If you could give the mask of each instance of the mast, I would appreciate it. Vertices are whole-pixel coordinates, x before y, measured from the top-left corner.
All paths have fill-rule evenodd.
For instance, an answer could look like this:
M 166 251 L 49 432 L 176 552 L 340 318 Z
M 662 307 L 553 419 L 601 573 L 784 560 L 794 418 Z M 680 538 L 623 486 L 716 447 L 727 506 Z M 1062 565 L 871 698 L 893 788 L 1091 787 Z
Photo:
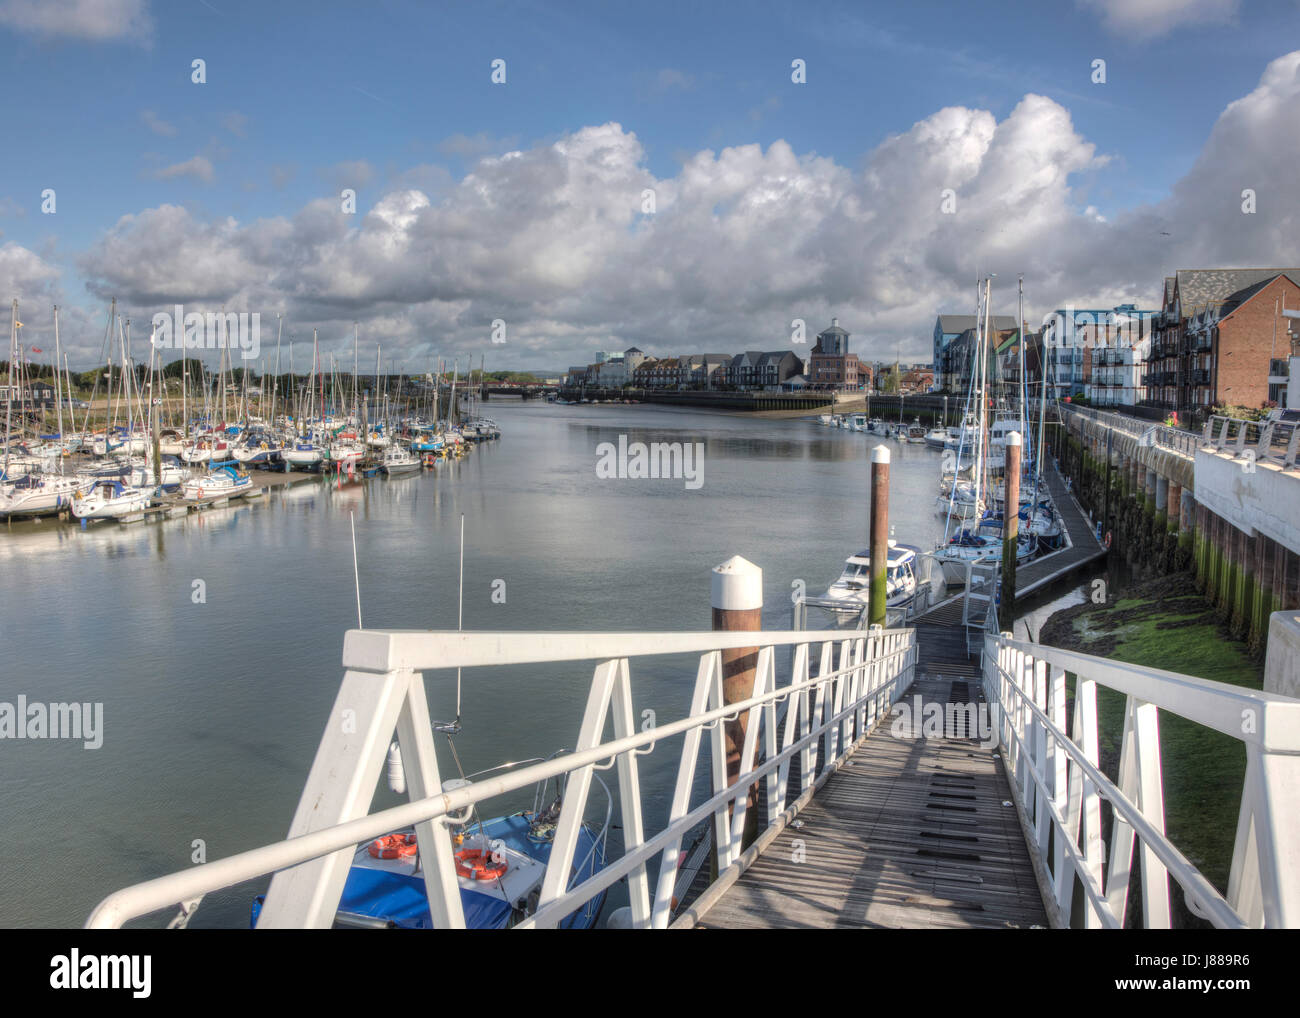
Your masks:
M 12 400 L 14 381 L 14 361 L 17 342 L 17 322 L 18 300 L 14 297 L 11 307 L 11 337 L 8 368 L 8 384 L 6 390 L 6 424 L 4 462 L 4 470 L 5 480 L 8 480 L 10 453 L 10 439 L 12 427 Z
M 60 474 L 63 474 L 63 449 L 65 445 L 65 437 L 63 433 L 62 400 L 62 383 L 60 377 L 61 348 L 58 315 L 59 310 L 57 305 L 53 305 L 55 348 L 54 359 L 56 398 L 57 428 L 59 435 L 59 458 Z

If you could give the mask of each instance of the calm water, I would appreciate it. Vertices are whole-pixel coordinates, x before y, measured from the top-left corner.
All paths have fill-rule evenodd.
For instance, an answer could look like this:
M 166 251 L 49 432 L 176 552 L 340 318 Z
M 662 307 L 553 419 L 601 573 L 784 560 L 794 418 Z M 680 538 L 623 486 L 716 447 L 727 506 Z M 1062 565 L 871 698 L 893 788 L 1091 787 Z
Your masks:
M 459 515 L 465 514 L 465 627 L 502 630 L 707 630 L 711 567 L 738 553 L 764 569 L 765 627 L 787 628 L 794 580 L 819 595 L 838 574 L 847 555 L 867 544 L 868 449 L 883 440 L 795 420 L 758 420 L 666 408 L 490 403 L 504 436 L 439 472 L 338 490 L 307 484 L 245 506 L 128 528 L 105 522 L 86 531 L 55 523 L 17 525 L 0 536 L 0 613 L 6 632 L 0 700 L 103 702 L 103 747 L 89 752 L 78 742 L 0 740 L 0 926 L 77 926 L 111 890 L 190 865 L 197 838 L 211 861 L 285 836 L 338 685 L 343 634 L 357 623 L 349 523 L 355 519 L 366 627 L 455 628 Z M 551 752 L 575 741 L 591 673 L 586 666 L 488 670 L 466 678 L 462 732 L 455 743 L 466 771 Z M 599 480 L 595 474 L 596 446 L 624 434 L 635 441 L 705 442 L 704 487 L 688 491 L 681 480 Z M 935 450 L 893 443 L 891 517 L 897 540 L 929 548 L 942 533 L 933 509 L 940 456 Z M 654 709 L 660 722 L 681 716 L 688 704 L 695 664 L 679 661 L 632 668 L 637 710 Z M 666 743 L 642 761 L 647 828 L 656 831 L 666 812 L 680 744 Z M 246 926 L 249 900 L 265 883 L 209 896 L 192 925 Z M 433 715 L 454 715 L 454 678 L 426 673 Z M 444 777 L 456 774 L 444 741 L 439 750 Z M 381 781 L 375 808 L 397 802 Z M 492 603 L 494 580 L 505 582 L 505 604 Z M 193 603 L 196 580 L 204 581 L 206 603 Z

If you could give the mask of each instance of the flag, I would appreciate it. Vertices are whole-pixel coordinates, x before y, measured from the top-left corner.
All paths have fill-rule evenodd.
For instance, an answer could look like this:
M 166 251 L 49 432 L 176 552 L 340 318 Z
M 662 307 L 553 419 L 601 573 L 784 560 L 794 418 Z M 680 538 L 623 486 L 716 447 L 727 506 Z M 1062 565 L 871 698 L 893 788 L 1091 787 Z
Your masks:
M 41 353 L 43 352 L 41 348 L 37 348 L 33 347 L 32 349 L 31 347 L 31 352 L 36 353 Z

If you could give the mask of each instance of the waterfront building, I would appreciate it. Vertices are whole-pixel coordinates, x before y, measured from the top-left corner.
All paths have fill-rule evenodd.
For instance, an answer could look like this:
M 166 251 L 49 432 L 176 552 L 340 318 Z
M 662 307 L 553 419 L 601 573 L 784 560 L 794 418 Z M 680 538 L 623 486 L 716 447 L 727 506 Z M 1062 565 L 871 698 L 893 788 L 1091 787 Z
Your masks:
M 862 386 L 864 378 L 858 355 L 849 352 L 850 334 L 838 325 L 838 318 L 833 318 L 830 326 L 818 335 L 809 363 L 808 374 L 810 384 L 817 388 L 856 390 Z
M 1154 309 L 1140 309 L 1130 303 L 1108 308 L 1059 308 L 1046 317 L 1042 331 L 1042 345 L 1046 353 L 1049 394 L 1052 398 L 1081 397 L 1110 406 L 1132 406 L 1139 401 L 1145 362 L 1149 352 L 1154 321 L 1159 312 Z
M 732 359 L 731 355 L 723 354 L 704 354 L 692 359 L 690 383 L 692 387 L 700 389 L 711 389 L 726 383 L 726 375 L 728 367 Z
M 966 315 L 940 314 L 936 319 L 933 335 L 934 357 L 932 363 L 940 389 L 947 391 L 958 391 L 963 387 L 954 376 L 963 370 L 969 375 L 969 348 L 964 369 L 959 361 L 948 354 L 954 341 L 969 331 L 973 335 L 977 322 L 977 316 L 972 314 Z M 999 332 L 1016 328 L 1015 316 L 995 315 L 990 318 L 990 327 Z
M 1300 269 L 1294 268 L 1180 270 L 1165 279 L 1161 311 L 1155 322 L 1150 362 L 1144 383 L 1144 403 L 1150 407 L 1203 415 L 1217 404 L 1257 408 L 1286 394 L 1288 388 L 1290 337 L 1285 309 L 1300 307 Z

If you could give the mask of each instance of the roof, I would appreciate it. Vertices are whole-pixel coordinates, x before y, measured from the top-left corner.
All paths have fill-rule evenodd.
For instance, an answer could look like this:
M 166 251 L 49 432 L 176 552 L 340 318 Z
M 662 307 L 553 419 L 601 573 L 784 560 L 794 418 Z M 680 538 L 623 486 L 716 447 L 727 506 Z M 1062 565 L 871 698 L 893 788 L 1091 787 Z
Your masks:
M 818 333 L 818 335 L 840 335 L 847 336 L 850 334 L 840 326 L 832 325 Z
M 1225 304 L 1233 305 L 1233 310 L 1246 302 L 1268 286 L 1280 276 L 1286 276 L 1294 285 L 1300 277 L 1293 269 L 1288 272 L 1277 274 L 1234 293 L 1226 299 Z
M 1187 317 L 1192 310 L 1210 302 L 1226 300 L 1240 292 L 1284 274 L 1293 280 L 1300 280 L 1300 268 L 1257 268 L 1253 269 L 1222 269 L 1178 270 L 1175 277 L 1180 304 L 1180 313 Z

